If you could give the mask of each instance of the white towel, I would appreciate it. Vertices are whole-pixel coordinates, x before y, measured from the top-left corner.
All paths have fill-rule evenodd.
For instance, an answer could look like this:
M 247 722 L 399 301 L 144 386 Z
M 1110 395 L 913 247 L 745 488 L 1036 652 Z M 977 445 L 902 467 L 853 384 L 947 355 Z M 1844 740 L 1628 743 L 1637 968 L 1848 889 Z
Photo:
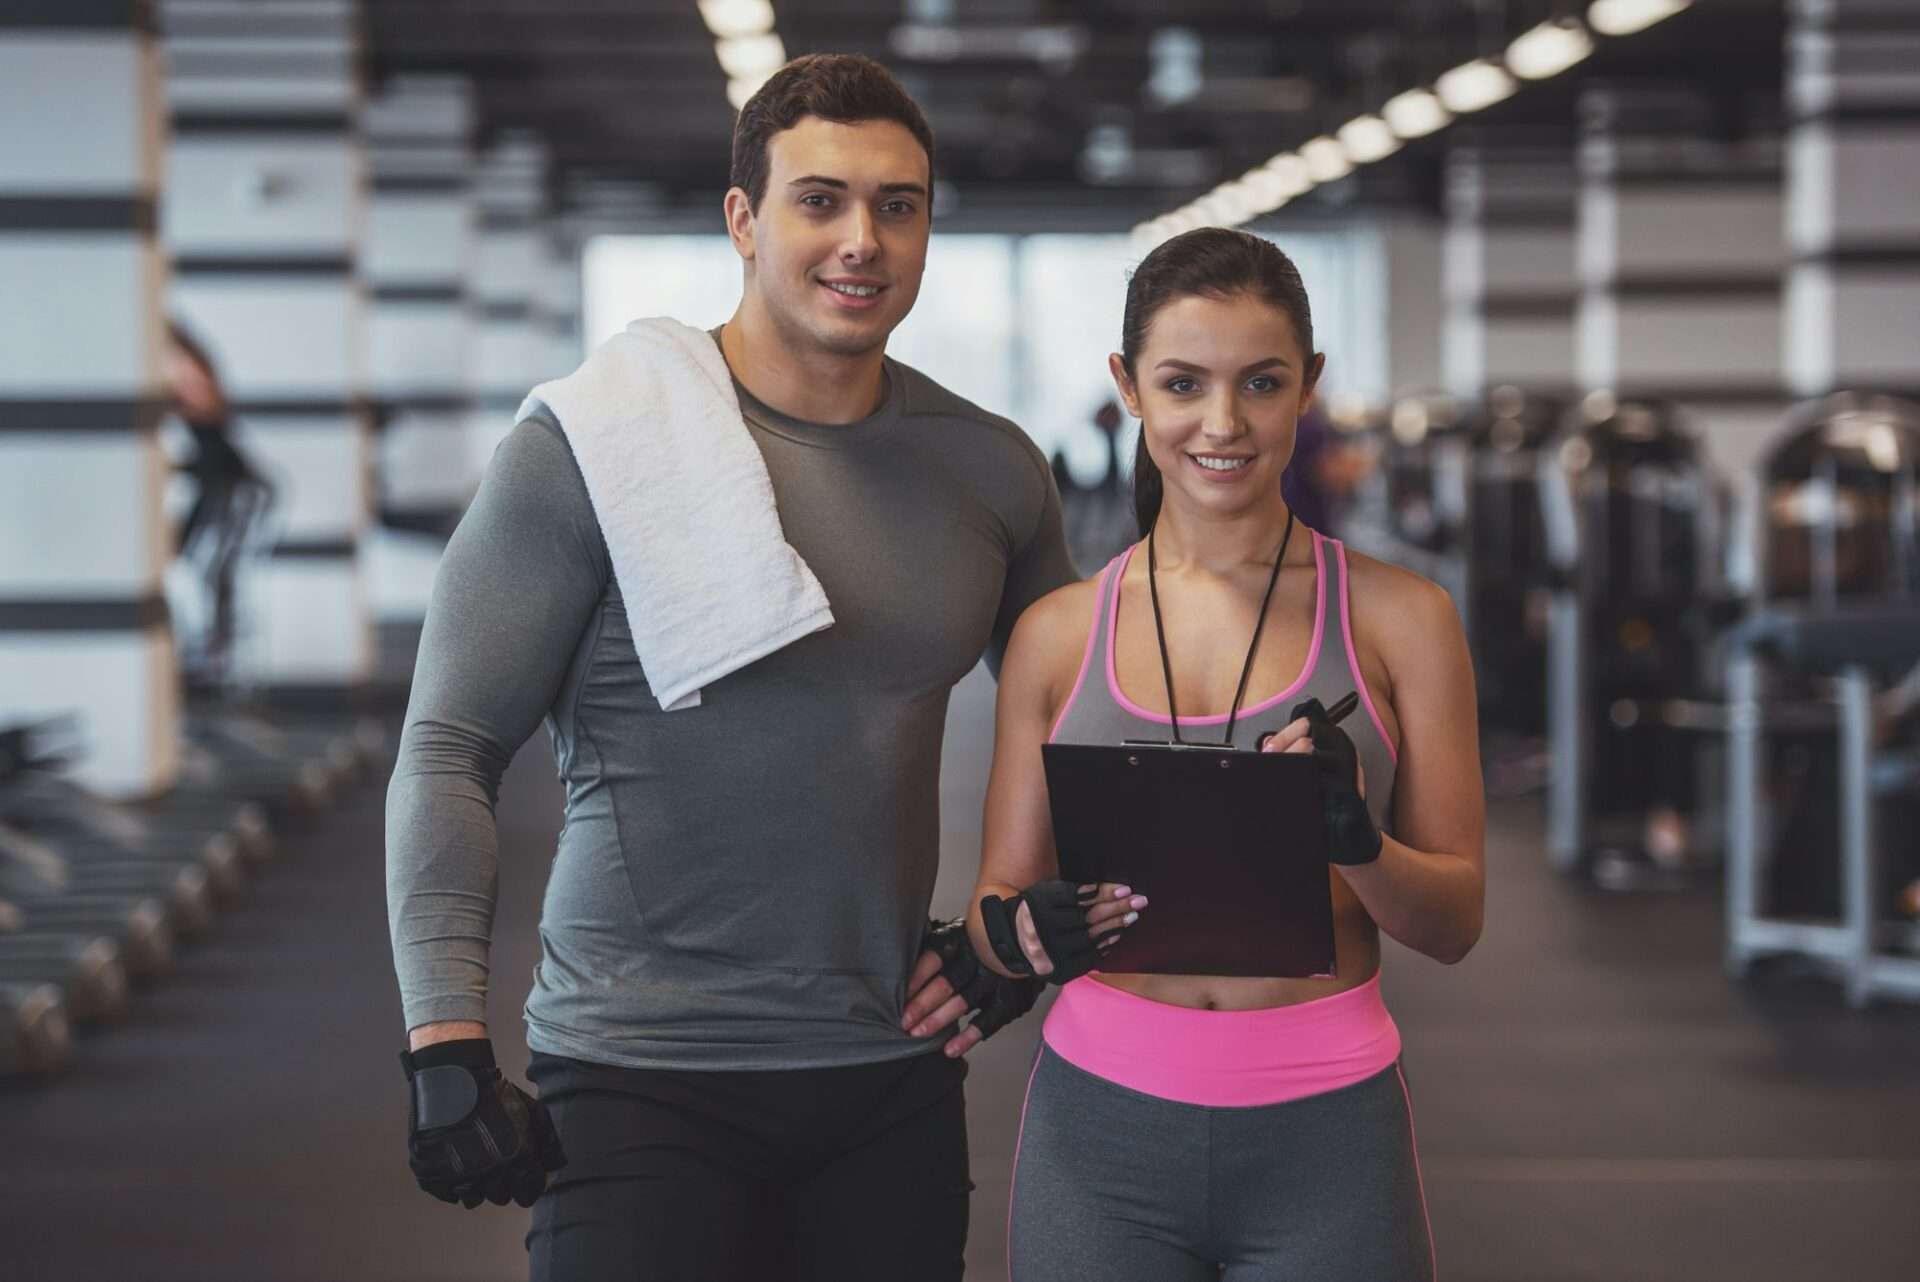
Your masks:
M 698 706 L 702 687 L 834 622 L 824 589 L 796 551 L 785 541 L 764 459 L 741 416 L 729 370 L 711 334 L 667 318 L 639 319 L 594 351 L 573 375 L 537 386 L 519 412 L 523 418 L 541 402 L 552 411 L 571 445 L 608 547 L 642 669 L 661 706 L 669 711 Z

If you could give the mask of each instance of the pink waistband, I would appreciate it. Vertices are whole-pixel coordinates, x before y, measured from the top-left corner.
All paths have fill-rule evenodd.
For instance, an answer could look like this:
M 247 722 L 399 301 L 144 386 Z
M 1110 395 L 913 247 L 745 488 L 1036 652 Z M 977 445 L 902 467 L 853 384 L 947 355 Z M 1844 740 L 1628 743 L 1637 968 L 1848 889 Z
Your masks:
M 1400 1056 L 1401 1036 L 1382 999 L 1377 974 L 1359 987 L 1304 1003 L 1256 1010 L 1226 1011 L 1187 1008 L 1149 1000 L 1085 976 L 1064 986 L 1044 1023 L 1045 1044 L 1075 1067 L 1127 1088 L 1177 1102 L 1219 1107 L 1246 1107 L 1288 1102 L 1356 1084 L 1391 1067 Z

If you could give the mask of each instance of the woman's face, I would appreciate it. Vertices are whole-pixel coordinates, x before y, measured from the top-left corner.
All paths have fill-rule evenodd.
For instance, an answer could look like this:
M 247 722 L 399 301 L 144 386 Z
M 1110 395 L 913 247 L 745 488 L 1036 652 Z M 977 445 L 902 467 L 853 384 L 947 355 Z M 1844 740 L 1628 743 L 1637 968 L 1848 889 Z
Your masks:
M 1217 297 L 1183 296 L 1164 304 L 1152 317 L 1131 379 L 1118 355 L 1110 356 L 1110 369 L 1130 412 L 1141 420 L 1146 449 L 1163 476 L 1165 499 L 1224 517 L 1279 498 L 1281 478 L 1293 452 L 1298 417 L 1309 406 L 1324 358 L 1304 351 L 1287 312 L 1251 295 Z

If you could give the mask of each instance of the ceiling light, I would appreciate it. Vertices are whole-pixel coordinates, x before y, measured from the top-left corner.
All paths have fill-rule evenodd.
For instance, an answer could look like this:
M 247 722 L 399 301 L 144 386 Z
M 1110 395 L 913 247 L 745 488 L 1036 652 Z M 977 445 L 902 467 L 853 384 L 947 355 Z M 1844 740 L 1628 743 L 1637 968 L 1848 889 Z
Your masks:
M 1562 18 L 1543 22 L 1518 37 L 1509 45 L 1505 60 L 1512 73 L 1527 80 L 1541 80 L 1559 74 L 1586 58 L 1593 50 L 1592 36 L 1578 19 Z
M 1692 0 L 1595 0 L 1589 9 L 1588 22 L 1595 30 L 1606 36 L 1624 36 L 1643 30 L 1690 7 Z
M 1452 69 L 1439 77 L 1435 86 L 1437 95 L 1446 108 L 1456 114 L 1465 114 L 1481 110 L 1505 99 L 1515 92 L 1517 83 L 1509 72 L 1498 63 L 1487 59 L 1477 59 Z
M 1215 191 L 1215 198 L 1229 223 L 1236 225 L 1246 222 L 1258 213 L 1265 211 L 1258 208 L 1259 201 L 1242 181 L 1233 181 L 1222 185 Z
M 1345 176 L 1352 171 L 1353 165 L 1344 148 L 1333 138 L 1322 135 L 1302 145 L 1299 151 L 1312 178 L 1319 183 L 1331 182 Z
M 1262 166 L 1247 173 L 1240 181 L 1254 206 L 1253 213 L 1268 213 L 1281 207 L 1297 193 L 1283 177 Z
M 1410 140 L 1426 136 L 1435 132 L 1450 122 L 1453 116 L 1432 91 L 1425 89 L 1414 89 L 1402 93 L 1389 100 L 1384 106 L 1381 113 L 1388 125 L 1399 138 Z
M 747 77 L 737 77 L 730 80 L 727 87 L 727 98 L 736 111 L 743 110 L 747 102 L 765 83 L 772 73 L 766 73 Z
M 1278 154 L 1261 167 L 1264 172 L 1271 174 L 1282 183 L 1289 198 L 1303 194 L 1316 184 L 1308 163 L 1299 153 L 1290 152 Z
M 770 0 L 699 0 L 699 10 L 709 29 L 715 37 L 724 39 L 763 34 L 773 30 L 774 14 Z
M 774 33 L 719 40 L 716 44 L 716 54 L 722 68 L 730 79 L 737 80 L 769 75 L 787 61 L 784 46 L 779 36 Z
M 1337 130 L 1336 137 L 1350 159 L 1357 164 L 1373 163 L 1399 150 L 1401 143 L 1383 119 L 1376 115 L 1359 116 Z

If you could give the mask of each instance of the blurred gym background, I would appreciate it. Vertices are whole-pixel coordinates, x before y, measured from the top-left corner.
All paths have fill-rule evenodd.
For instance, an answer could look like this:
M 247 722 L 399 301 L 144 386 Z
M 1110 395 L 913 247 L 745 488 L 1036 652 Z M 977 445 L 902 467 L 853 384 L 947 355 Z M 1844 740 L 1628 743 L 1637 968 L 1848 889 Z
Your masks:
M 1456 1281 L 1912 1279 L 1920 1252 L 1920 183 L 1920 2 L 1903 0 L 0 0 L 0 1275 L 8 1279 L 503 1279 L 525 1275 L 520 1211 L 450 1209 L 415 1191 L 405 1165 L 402 1029 L 384 932 L 381 797 L 437 557 L 524 394 L 636 316 L 716 324 L 732 312 L 739 270 L 720 217 L 734 107 L 790 55 L 870 53 L 902 76 L 939 136 L 935 234 L 923 291 L 889 350 L 1025 429 L 1053 457 L 1077 561 L 1089 573 L 1134 536 L 1126 495 L 1133 436 L 1107 381 L 1128 270 L 1159 239 L 1207 222 L 1248 226 L 1301 264 L 1329 369 L 1288 481 L 1305 520 L 1444 583 L 1467 619 L 1480 681 L 1490 811 L 1487 937 L 1454 969 L 1390 947 L 1383 981 L 1404 1030 L 1440 1268 Z M 507 776 L 491 1026 L 509 1072 L 525 1067 L 518 1020 L 560 797 L 540 735 Z M 974 1279 L 1003 1279 L 1005 1197 L 1020 1096 L 1039 1023 L 1029 1018 L 973 1055 Z M 956 690 L 946 754 L 941 911 L 962 906 L 976 863 L 993 687 L 981 671 Z

